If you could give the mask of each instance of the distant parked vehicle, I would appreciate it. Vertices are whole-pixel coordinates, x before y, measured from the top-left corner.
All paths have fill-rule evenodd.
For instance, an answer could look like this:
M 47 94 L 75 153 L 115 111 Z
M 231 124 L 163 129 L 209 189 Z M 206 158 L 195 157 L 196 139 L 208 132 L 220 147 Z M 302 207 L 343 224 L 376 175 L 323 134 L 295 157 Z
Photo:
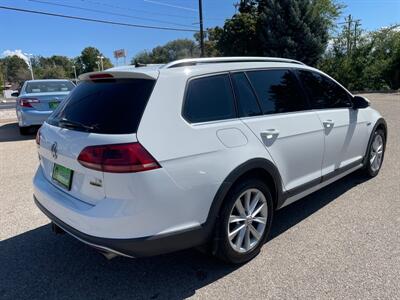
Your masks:
M 18 120 L 20 133 L 24 135 L 28 133 L 31 126 L 40 125 L 47 119 L 59 104 L 69 93 L 75 86 L 70 80 L 51 79 L 53 80 L 29 80 L 24 83 L 19 93 L 13 93 L 12 96 L 17 96 L 16 108 L 16 112 Z

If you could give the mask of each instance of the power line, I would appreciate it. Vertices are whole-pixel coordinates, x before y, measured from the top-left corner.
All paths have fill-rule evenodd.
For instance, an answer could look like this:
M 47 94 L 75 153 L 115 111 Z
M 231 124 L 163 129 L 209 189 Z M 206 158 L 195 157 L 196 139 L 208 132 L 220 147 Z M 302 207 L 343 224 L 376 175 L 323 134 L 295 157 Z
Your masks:
M 136 24 L 119 22 L 109 21 L 105 20 L 88 18 L 76 16 L 57 14 L 48 12 L 18 8 L 14 7 L 0 6 L 0 9 L 15 11 L 35 14 L 44 15 L 63 18 L 72 19 L 91 22 L 98 23 L 131 27 L 151 29 L 167 30 L 172 31 L 193 32 L 197 32 L 197 30 L 180 28 L 170 27 L 153 26 L 149 25 Z
M 166 13 L 163 13 L 159 12 L 142 10 L 134 8 L 127 7 L 125 6 L 121 6 L 113 4 L 105 3 L 99 1 L 91 0 L 80 0 L 83 2 L 90 3 L 107 7 L 114 8 L 122 10 L 129 10 L 131 11 L 140 12 L 153 15 L 167 16 L 177 18 L 187 19 L 191 19 L 191 20 L 195 19 L 195 16 L 189 16 Z M 207 20 L 225 21 L 225 18 L 207 18 Z
M 151 0 L 142 0 L 145 2 L 151 3 L 153 4 L 165 6 L 174 8 L 179 9 L 195 12 L 197 12 L 197 10 L 192 8 L 182 6 L 174 5 L 167 3 Z
M 161 23 L 186 27 L 193 28 L 193 26 L 188 26 L 187 24 L 183 24 L 165 21 L 148 18 L 138 17 L 130 15 L 117 13 L 110 12 L 94 9 L 86 8 L 78 6 L 69 5 L 38 0 L 29 0 L 27 1 L 39 3 L 56 6 L 63 7 L 71 8 L 86 11 L 88 11 L 100 13 L 111 15 L 119 16 L 137 19 Z
M 176 18 L 189 19 L 193 20 L 196 17 L 180 15 L 165 13 L 156 12 L 152 11 L 141 10 L 139 9 L 121 6 L 97 1 L 89 0 L 81 0 L 82 2 L 91 3 L 97 5 L 106 6 L 104 7 L 114 8 L 122 10 L 128 10 L 137 12 L 141 12 L 147 14 L 156 15 L 173 17 Z

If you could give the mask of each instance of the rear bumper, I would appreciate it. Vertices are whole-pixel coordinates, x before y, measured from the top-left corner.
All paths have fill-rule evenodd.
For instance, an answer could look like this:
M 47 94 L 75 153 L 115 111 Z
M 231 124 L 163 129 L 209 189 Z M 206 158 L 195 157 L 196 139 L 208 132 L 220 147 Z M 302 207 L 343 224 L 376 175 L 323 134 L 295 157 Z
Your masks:
M 208 232 L 203 225 L 192 226 L 184 229 L 178 229 L 164 233 L 148 234 L 146 230 L 150 223 L 160 225 L 162 222 L 158 215 L 165 211 L 155 211 L 153 217 L 145 223 L 139 214 L 129 214 L 126 202 L 116 201 L 112 199 L 105 199 L 96 205 L 91 205 L 74 198 L 53 185 L 44 176 L 40 166 L 33 181 L 34 189 L 34 201 L 41 211 L 53 222 L 69 234 L 81 241 L 95 248 L 105 251 L 131 257 L 151 256 L 184 249 L 200 245 L 207 241 Z
M 153 236 L 140 238 L 128 239 L 114 239 L 97 237 L 85 234 L 75 229 L 62 221 L 45 208 L 34 196 L 35 203 L 42 212 L 53 222 L 69 234 L 84 243 L 97 249 L 114 253 L 120 255 L 130 257 L 137 257 L 152 256 L 184 249 L 202 244 L 205 240 L 205 230 L 200 226 L 196 228 L 171 234 Z
M 26 110 L 21 109 L 17 109 L 16 113 L 17 113 L 18 120 L 19 124 L 20 127 L 24 127 L 43 124 L 52 113 L 52 111 L 40 111 L 28 109 Z

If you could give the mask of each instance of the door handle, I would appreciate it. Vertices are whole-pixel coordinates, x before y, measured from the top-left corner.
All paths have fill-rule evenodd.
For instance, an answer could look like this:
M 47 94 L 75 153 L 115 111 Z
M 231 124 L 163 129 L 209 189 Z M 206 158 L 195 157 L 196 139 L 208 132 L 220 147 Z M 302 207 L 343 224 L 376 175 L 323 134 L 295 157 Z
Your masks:
M 262 137 L 263 137 L 267 139 L 272 139 L 276 138 L 279 134 L 279 131 L 275 129 L 268 129 L 264 131 L 263 131 L 260 133 Z
M 325 128 L 330 128 L 334 126 L 334 122 L 333 121 L 329 119 L 330 120 L 327 120 L 323 121 L 323 124 Z

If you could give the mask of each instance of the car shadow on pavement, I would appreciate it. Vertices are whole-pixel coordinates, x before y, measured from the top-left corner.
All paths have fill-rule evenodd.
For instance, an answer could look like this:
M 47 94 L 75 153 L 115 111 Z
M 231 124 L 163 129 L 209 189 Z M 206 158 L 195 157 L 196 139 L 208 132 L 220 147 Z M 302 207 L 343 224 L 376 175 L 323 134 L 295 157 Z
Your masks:
M 180 299 L 188 297 L 194 294 L 196 290 L 215 281 L 236 269 L 236 267 L 228 266 L 195 250 L 182 251 L 171 254 L 149 258 L 133 259 L 118 257 L 109 261 L 96 251 L 67 235 L 56 235 L 52 232 L 49 224 L 0 242 L 0 299 L 148 299 Z
M 314 213 L 336 199 L 343 194 L 354 187 L 368 180 L 368 179 L 361 171 L 357 171 L 327 186 L 322 189 L 311 194 L 288 206 L 276 211 L 274 218 L 273 224 L 271 229 L 270 240 L 278 236 Z
M 35 138 L 38 127 L 33 127 L 30 129 L 30 133 L 27 135 L 20 135 L 19 130 L 18 123 L 0 123 L 0 142 L 19 141 L 26 140 L 30 140 Z
M 131 259 L 119 257 L 109 261 L 92 249 L 67 235 L 55 235 L 48 224 L 0 242 L 0 299 L 53 299 L 57 298 L 72 299 L 181 299 L 194 295 L 198 289 L 210 284 L 233 272 L 240 267 L 226 265 L 193 249 L 151 258 Z M 277 212 L 272 229 L 272 238 L 276 237 L 314 213 L 353 187 L 365 181 L 363 177 L 356 173 L 345 178 Z

